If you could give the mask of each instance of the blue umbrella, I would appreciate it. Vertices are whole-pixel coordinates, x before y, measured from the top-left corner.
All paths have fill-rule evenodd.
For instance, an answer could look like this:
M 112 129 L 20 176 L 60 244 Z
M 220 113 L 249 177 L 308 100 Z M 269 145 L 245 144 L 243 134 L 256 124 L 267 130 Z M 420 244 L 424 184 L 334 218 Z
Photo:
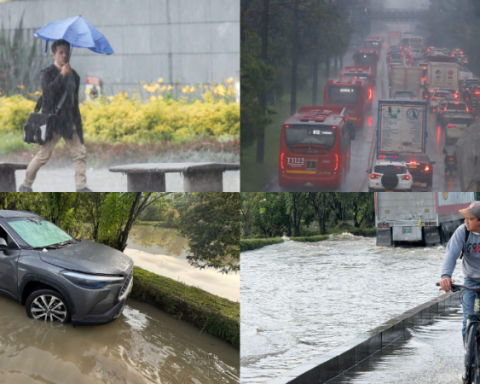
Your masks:
M 84 48 L 88 48 L 94 52 L 109 55 L 114 53 L 107 39 L 87 21 L 79 15 L 68 19 L 52 22 L 37 31 L 34 36 L 38 37 L 47 41 L 46 50 L 47 52 L 48 42 L 63 39 L 69 42 L 73 47 Z

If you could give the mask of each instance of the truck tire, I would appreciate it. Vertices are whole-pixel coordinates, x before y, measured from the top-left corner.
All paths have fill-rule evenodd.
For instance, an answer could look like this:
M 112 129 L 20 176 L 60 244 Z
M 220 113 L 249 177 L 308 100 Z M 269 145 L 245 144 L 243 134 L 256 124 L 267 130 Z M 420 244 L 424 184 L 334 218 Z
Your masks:
M 382 184 L 386 190 L 393 190 L 397 187 L 398 183 L 398 178 L 396 174 L 390 173 L 386 173 L 382 176 L 381 181 Z

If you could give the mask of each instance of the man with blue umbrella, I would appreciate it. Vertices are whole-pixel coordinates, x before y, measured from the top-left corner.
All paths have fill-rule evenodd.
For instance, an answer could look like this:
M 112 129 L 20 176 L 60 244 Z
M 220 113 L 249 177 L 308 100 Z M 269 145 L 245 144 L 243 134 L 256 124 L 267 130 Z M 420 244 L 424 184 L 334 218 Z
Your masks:
M 84 144 L 82 123 L 79 106 L 79 96 L 80 76 L 70 67 L 71 46 L 88 48 L 95 52 L 100 53 L 112 54 L 113 51 L 105 37 L 80 16 L 72 18 L 51 23 L 36 32 L 35 36 L 40 37 L 48 41 L 54 41 L 51 48 L 54 60 L 53 64 L 42 70 L 42 113 L 48 114 L 58 110 L 52 139 L 41 146 L 40 150 L 27 167 L 25 179 L 19 189 L 20 192 L 32 192 L 32 185 L 40 168 L 48 162 L 57 143 L 63 137 L 72 155 L 74 161 L 76 192 L 92 192 L 87 186 L 86 169 L 86 150 Z

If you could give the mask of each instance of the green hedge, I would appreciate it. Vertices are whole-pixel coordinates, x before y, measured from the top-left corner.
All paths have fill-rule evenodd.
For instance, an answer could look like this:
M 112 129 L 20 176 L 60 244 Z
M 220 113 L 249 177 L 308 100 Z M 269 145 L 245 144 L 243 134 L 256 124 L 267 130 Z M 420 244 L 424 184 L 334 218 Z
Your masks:
M 186 321 L 198 327 L 201 331 L 218 337 L 226 341 L 235 347 L 239 349 L 240 337 L 240 304 L 214 295 L 197 288 L 147 271 L 135 266 L 133 275 L 134 283 L 131 298 L 156 306 L 177 318 Z
M 241 246 L 241 252 L 258 249 L 268 245 L 271 245 L 281 243 L 284 241 L 282 238 L 271 238 L 263 239 L 265 238 L 261 238 L 257 239 L 242 239 L 240 244 Z
M 331 235 L 318 235 L 316 236 L 309 236 L 297 237 L 293 237 L 289 238 L 293 241 L 302 242 L 315 242 L 327 240 L 330 236 Z

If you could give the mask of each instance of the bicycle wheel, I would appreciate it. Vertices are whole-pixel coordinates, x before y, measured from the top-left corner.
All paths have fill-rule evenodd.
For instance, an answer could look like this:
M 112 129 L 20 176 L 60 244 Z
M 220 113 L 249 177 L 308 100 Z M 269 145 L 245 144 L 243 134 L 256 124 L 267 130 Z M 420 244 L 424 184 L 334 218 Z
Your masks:
M 475 365 L 472 379 L 472 383 L 476 384 L 480 384 L 480 352 L 479 348 L 480 346 L 478 340 L 479 342 L 478 336 L 479 338 L 478 331 L 475 337 L 474 349 L 475 351 Z
M 476 334 L 477 327 L 476 324 L 467 328 L 467 335 L 465 343 L 465 375 L 466 383 L 470 384 L 474 378 L 475 374 L 476 350 L 477 349 Z

